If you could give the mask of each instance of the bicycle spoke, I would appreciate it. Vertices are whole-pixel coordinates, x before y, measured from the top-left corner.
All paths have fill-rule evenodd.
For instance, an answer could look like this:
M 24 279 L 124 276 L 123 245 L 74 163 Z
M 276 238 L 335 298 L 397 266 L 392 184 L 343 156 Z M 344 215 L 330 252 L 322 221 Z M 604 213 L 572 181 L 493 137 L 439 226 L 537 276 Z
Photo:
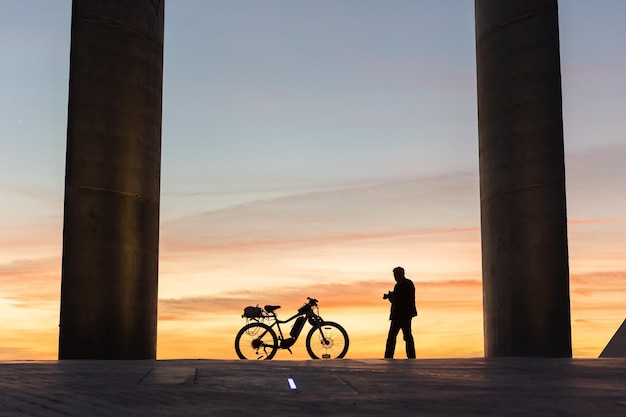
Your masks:
M 345 357 L 349 344 L 348 336 L 344 329 L 338 324 L 331 322 L 327 322 L 322 325 L 311 330 L 308 335 L 306 343 L 308 352 L 313 359 L 332 359 Z
M 235 340 L 235 349 L 240 359 L 250 359 L 265 360 L 272 359 L 276 352 L 277 348 L 277 338 L 273 330 L 267 325 L 260 323 L 250 323 L 242 328 L 239 332 Z

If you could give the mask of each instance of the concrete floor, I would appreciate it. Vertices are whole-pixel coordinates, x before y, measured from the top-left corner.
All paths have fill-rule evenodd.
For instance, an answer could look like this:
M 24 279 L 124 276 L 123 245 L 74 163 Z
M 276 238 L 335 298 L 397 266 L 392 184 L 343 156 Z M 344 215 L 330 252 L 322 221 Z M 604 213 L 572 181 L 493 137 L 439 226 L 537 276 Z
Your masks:
M 33 416 L 329 416 L 626 416 L 626 359 L 531 359 L 513 358 L 475 359 L 391 360 L 382 359 L 319 361 L 265 361 L 261 362 L 216 360 L 0 362 L 0 417 Z M 292 378 L 298 389 L 291 390 L 287 378 Z

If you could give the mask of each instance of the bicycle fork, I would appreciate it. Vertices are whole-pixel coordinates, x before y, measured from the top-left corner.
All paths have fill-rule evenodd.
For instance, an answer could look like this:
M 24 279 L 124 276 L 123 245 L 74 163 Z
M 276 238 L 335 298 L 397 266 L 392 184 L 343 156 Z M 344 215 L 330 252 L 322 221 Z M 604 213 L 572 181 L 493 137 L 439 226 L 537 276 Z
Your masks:
M 319 330 L 321 336 L 321 340 L 320 341 L 323 346 L 327 347 L 332 344 L 332 339 L 326 337 L 323 330 L 323 325 L 321 325 L 316 328 Z M 330 359 L 330 355 L 328 354 L 323 354 L 321 359 Z

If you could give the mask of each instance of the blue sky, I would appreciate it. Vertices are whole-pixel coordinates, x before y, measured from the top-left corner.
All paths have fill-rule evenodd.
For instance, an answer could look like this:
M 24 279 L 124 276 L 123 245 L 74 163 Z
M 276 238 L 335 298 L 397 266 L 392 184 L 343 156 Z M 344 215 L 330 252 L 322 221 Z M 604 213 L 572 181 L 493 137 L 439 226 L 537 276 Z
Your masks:
M 480 237 L 473 2 L 468 0 L 408 1 L 247 1 L 167 0 L 164 64 L 160 295 L 168 322 L 161 326 L 163 344 L 182 327 L 193 328 L 180 317 L 199 314 L 197 304 L 208 300 L 234 306 L 245 293 L 253 303 L 255 293 L 292 294 L 299 285 L 332 297 L 327 286 L 355 283 L 383 290 L 394 266 L 402 263 L 427 293 L 459 308 L 468 287 L 450 284 L 451 296 L 434 284 L 451 281 L 476 282 L 480 281 Z M 71 0 L 1 0 L 0 5 L 0 147 L 0 312 L 16 317 L 13 324 L 0 323 L 0 333 L 18 333 L 11 346 L 24 356 L 48 356 L 55 347 L 33 349 L 35 334 L 55 344 L 60 276 Z M 625 288 L 619 282 L 625 276 L 626 170 L 622 167 L 626 156 L 626 55 L 624 51 L 626 3 L 619 0 L 599 2 L 564 0 L 560 2 L 561 51 L 571 270 L 574 284 L 573 311 L 576 341 L 597 330 L 599 340 L 608 339 L 625 315 L 611 300 Z M 468 323 L 455 317 L 458 326 L 429 317 L 444 332 L 456 332 L 462 325 L 479 334 L 482 326 L 478 313 Z M 602 347 L 596 342 L 579 347 L 580 355 L 591 354 Z M 479 286 L 471 286 L 471 309 L 480 305 Z M 372 313 L 383 316 L 382 333 L 386 332 L 384 305 Z M 224 334 L 231 332 L 226 316 L 238 314 L 225 309 Z M 434 347 L 422 355 L 438 355 Z M 475 345 L 464 354 L 476 355 Z
M 438 8 L 413 2 L 395 2 L 393 6 L 377 2 L 285 2 L 196 2 L 197 10 L 190 16 L 188 8 L 168 9 L 166 33 L 165 78 L 172 76 L 164 91 L 164 175 L 178 181 L 175 188 L 191 192 L 212 191 L 218 181 L 242 197 L 249 193 L 280 195 L 297 189 L 335 186 L 346 182 L 441 172 L 441 160 L 446 160 L 465 170 L 476 167 L 476 142 L 465 138 L 475 135 L 475 101 L 472 96 L 474 75 L 472 40 L 472 3 L 460 3 L 447 18 L 455 31 L 449 31 L 437 21 Z M 168 164 L 189 168 L 168 171 Z M 168 193 L 168 180 L 164 180 L 164 192 Z

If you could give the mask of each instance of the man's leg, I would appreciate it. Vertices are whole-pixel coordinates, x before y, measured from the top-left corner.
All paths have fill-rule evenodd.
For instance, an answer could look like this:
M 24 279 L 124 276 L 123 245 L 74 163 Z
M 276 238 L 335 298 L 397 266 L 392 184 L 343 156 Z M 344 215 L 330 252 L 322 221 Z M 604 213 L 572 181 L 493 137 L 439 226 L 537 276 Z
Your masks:
M 414 341 L 412 334 L 411 321 L 413 320 L 410 318 L 402 324 L 403 337 L 406 343 L 406 350 L 407 358 L 414 358 L 416 357 Z
M 392 320 L 391 322 L 387 340 L 386 344 L 386 348 L 384 358 L 393 358 L 395 349 L 396 342 L 396 338 L 400 329 L 400 325 L 396 320 Z

